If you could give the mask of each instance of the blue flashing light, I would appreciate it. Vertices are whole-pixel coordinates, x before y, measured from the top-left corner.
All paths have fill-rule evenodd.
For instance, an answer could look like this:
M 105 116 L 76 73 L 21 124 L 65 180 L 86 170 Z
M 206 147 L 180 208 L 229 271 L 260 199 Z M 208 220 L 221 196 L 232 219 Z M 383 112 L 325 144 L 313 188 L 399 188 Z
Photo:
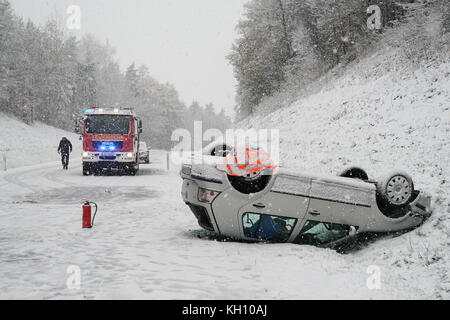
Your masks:
M 110 151 L 114 151 L 116 150 L 116 146 L 112 145 L 101 145 L 100 148 L 101 151 L 106 151 L 106 150 Z
M 95 112 L 95 110 L 93 109 L 87 109 L 86 111 L 85 109 L 85 114 L 90 114 Z

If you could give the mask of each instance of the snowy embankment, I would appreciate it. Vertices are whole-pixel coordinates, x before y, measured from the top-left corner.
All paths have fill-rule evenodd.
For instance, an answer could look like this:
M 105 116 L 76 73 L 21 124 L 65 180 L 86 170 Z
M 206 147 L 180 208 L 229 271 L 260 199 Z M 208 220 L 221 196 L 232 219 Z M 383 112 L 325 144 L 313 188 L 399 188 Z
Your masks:
M 29 126 L 0 114 L 0 149 L 10 148 L 8 157 L 16 167 L 41 162 L 52 162 L 0 172 L 0 270 L 0 299 L 141 299 L 404 299 L 449 299 L 449 216 L 447 207 L 450 200 L 449 165 L 450 161 L 449 142 L 450 119 L 448 90 L 449 86 L 449 58 L 432 60 L 414 70 L 408 67 L 409 62 L 400 48 L 387 47 L 350 68 L 321 92 L 304 98 L 269 115 L 254 117 L 241 125 L 266 128 L 281 128 L 281 156 L 289 166 L 319 172 L 336 174 L 345 166 L 355 163 L 364 167 L 372 177 L 396 167 L 410 172 L 418 187 L 433 194 L 433 215 L 422 227 L 401 236 L 381 239 L 360 250 L 343 255 L 332 250 L 291 244 L 258 244 L 216 240 L 200 229 L 194 217 L 180 197 L 181 179 L 176 173 L 165 171 L 165 153 L 156 151 L 151 154 L 152 164 L 143 166 L 138 176 L 104 176 L 82 177 L 79 157 L 80 143 L 75 135 L 39 124 Z M 75 149 L 70 170 L 64 171 L 58 165 L 57 145 L 63 134 L 72 140 Z M 99 211 L 93 229 L 81 229 L 81 203 L 84 198 L 99 203 Z M 374 266 L 380 268 L 380 287 L 366 286 Z M 79 288 L 71 281 L 73 268 L 80 268 Z
M 413 178 L 416 188 L 425 190 L 433 196 L 433 215 L 422 227 L 398 237 L 383 239 L 371 244 L 366 248 L 341 259 L 352 265 L 375 265 L 381 268 L 382 286 L 404 286 L 405 298 L 410 288 L 420 294 L 416 297 L 449 299 L 450 282 L 449 278 L 450 188 L 450 66 L 448 54 L 448 42 L 441 38 L 435 23 L 427 26 L 427 30 L 423 31 L 432 44 L 441 41 L 445 44 L 438 50 L 418 64 L 413 64 L 410 54 L 415 52 L 405 41 L 403 46 L 397 46 L 403 39 L 392 40 L 387 36 L 384 46 L 366 58 L 348 67 L 343 74 L 328 81 L 321 91 L 297 99 L 293 104 L 286 93 L 270 98 L 261 109 L 260 113 L 240 123 L 240 127 L 279 129 L 281 138 L 280 157 L 285 166 L 318 173 L 337 174 L 348 165 L 358 165 L 365 169 L 374 179 L 382 174 L 397 169 L 406 170 Z M 315 249 L 315 259 L 325 259 L 331 254 L 321 249 Z M 271 109 L 280 108 L 273 112 L 267 112 L 267 104 L 272 104 Z
M 53 162 L 0 172 L 0 245 L 0 299 L 255 299 L 387 299 L 448 298 L 445 287 L 447 283 L 444 248 L 438 248 L 439 261 L 433 262 L 431 253 L 424 250 L 431 237 L 412 234 L 408 237 L 383 240 L 365 249 L 345 255 L 340 254 L 332 250 L 291 244 L 259 244 L 217 240 L 199 227 L 194 217 L 180 197 L 181 180 L 177 173 L 165 171 L 166 153 L 155 150 L 151 153 L 152 164 L 142 166 L 138 176 L 102 176 L 82 177 L 80 161 L 74 161 L 67 172 Z M 93 229 L 81 229 L 81 205 L 83 198 L 98 202 L 99 210 Z M 373 290 L 366 285 L 372 265 L 380 267 L 381 287 Z M 26 138 L 25 133 L 17 129 L 15 135 Z M 442 221 L 438 228 L 440 237 L 445 226 Z M 79 283 L 73 273 L 77 268 L 80 272 Z M 55 151 L 48 146 L 49 158 Z M 38 136 L 39 127 L 33 127 Z M 410 250 L 409 237 L 413 242 Z
M 1 170 L 4 170 L 4 155 L 6 155 L 6 163 L 7 169 L 33 165 L 35 164 L 54 161 L 59 161 L 60 157 L 57 152 L 58 145 L 63 136 L 67 137 L 73 144 L 74 148 L 73 155 L 79 158 L 81 151 L 78 141 L 78 135 L 40 123 L 35 123 L 32 125 L 28 125 L 13 117 L 0 113 L 0 160 Z

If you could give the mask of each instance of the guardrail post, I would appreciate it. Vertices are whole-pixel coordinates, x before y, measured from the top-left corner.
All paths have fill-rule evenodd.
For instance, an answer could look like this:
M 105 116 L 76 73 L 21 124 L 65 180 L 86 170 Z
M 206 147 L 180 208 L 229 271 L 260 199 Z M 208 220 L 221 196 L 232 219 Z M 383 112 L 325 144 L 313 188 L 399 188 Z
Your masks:
M 170 152 L 167 152 L 166 158 L 167 164 L 167 171 L 170 171 Z
M 6 153 L 3 153 L 3 159 L 4 167 L 4 171 L 7 171 L 7 166 L 6 159 L 7 161 Z

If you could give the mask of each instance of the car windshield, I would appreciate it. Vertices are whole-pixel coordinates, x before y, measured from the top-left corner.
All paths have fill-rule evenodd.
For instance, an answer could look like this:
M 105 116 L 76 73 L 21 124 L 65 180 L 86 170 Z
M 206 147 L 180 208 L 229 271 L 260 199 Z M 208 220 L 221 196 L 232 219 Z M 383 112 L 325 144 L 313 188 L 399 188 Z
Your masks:
M 86 133 L 91 134 L 127 134 L 130 132 L 131 116 L 115 115 L 94 115 L 92 116 L 88 116 L 86 120 Z
M 319 245 L 326 244 L 331 242 L 336 241 L 349 235 L 350 229 L 351 231 L 351 226 L 332 223 L 328 223 L 316 221 L 309 221 L 308 219 L 305 223 L 297 238 L 293 242 L 299 244 Z

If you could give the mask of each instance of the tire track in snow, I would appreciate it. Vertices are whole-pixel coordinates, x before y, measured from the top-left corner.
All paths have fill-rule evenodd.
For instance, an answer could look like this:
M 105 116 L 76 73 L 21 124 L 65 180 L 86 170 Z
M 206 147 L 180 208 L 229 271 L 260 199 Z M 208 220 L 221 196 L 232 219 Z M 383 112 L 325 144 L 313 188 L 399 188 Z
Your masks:
M 28 190 L 32 192 L 36 192 L 41 189 L 34 186 L 32 186 L 28 183 L 24 182 L 21 178 L 31 173 L 46 169 L 52 167 L 56 164 L 54 163 L 48 163 L 36 166 L 17 169 L 12 170 L 7 172 L 0 177 L 7 182 L 0 186 L 2 188 L 8 186 L 9 184 L 13 184 L 20 187 Z

